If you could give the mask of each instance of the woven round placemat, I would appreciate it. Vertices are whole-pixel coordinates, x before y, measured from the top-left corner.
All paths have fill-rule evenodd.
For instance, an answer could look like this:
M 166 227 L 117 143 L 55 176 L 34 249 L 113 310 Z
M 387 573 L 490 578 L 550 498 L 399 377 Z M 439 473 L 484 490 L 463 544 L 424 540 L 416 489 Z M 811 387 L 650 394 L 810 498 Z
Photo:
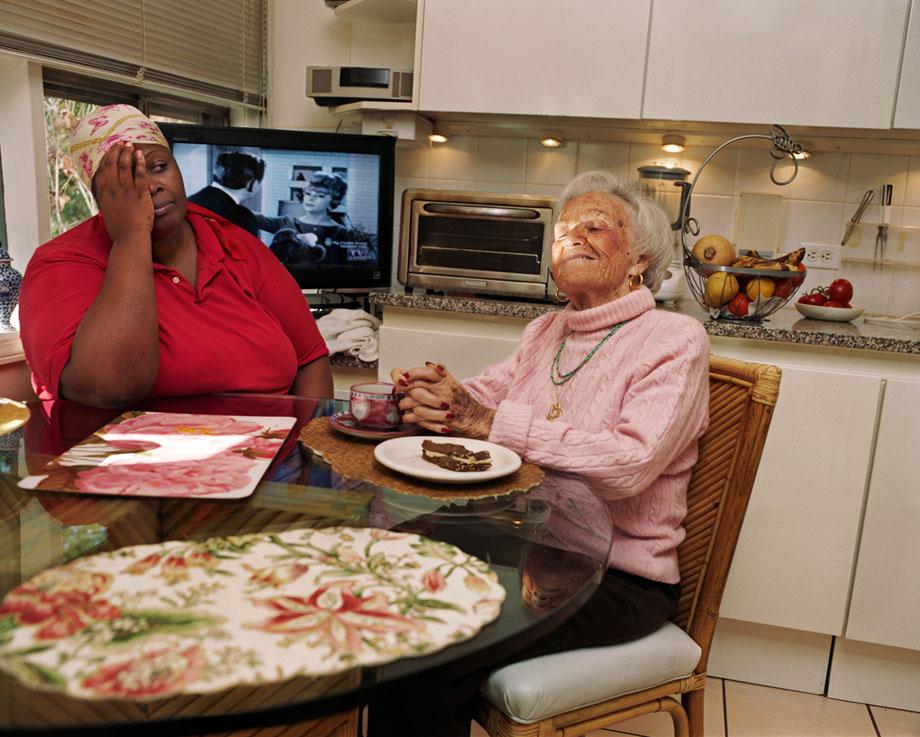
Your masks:
M 544 474 L 542 469 L 525 461 L 516 472 L 505 477 L 477 484 L 453 485 L 418 481 L 388 469 L 378 463 L 374 457 L 374 444 L 348 438 L 328 427 L 328 417 L 318 417 L 310 421 L 300 432 L 300 442 L 331 465 L 334 471 L 349 478 L 362 480 L 406 494 L 443 499 L 470 499 L 496 497 L 533 488 L 542 482 Z

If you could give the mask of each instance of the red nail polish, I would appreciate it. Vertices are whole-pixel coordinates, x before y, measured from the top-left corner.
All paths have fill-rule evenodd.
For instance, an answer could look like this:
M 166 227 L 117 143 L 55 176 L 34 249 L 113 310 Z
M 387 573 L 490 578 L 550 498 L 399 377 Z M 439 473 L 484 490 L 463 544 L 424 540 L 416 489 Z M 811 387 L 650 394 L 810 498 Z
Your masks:
M 444 410 L 448 410 L 450 407 L 450 405 L 446 402 L 442 402 L 440 406 L 440 409 Z
M 399 384 L 403 386 L 408 386 L 408 382 L 404 379 L 401 378 L 399 381 Z
M 403 377 L 408 380 L 410 378 L 410 374 L 408 372 L 404 372 Z
M 445 426 L 441 428 L 441 432 L 444 433 L 449 433 L 451 429 Z
M 435 365 L 432 362 L 428 361 L 425 362 L 425 363 L 426 366 L 431 367 Z
M 437 367 L 436 367 L 439 372 L 444 373 L 445 371 L 445 367 L 442 365 L 438 364 Z
M 454 419 L 455 417 L 456 416 L 452 413 L 448 412 L 445 417 L 445 419 L 450 420 Z

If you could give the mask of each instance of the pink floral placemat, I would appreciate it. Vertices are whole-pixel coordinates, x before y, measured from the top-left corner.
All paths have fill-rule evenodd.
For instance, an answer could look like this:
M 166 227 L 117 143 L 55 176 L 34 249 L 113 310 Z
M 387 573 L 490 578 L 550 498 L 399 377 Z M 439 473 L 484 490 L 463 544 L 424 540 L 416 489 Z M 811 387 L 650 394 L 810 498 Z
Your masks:
M 56 491 L 131 496 L 225 499 L 246 497 L 252 493 L 295 423 L 294 417 L 256 417 L 150 412 L 126 412 L 50 462 L 45 474 L 24 477 L 18 484 L 24 488 Z
M 86 558 L 41 573 L 9 592 L 0 605 L 0 667 L 30 687 L 61 692 L 77 698 L 151 700 L 175 694 L 208 693 L 236 686 L 282 681 L 297 676 L 323 676 L 361 665 L 381 664 L 403 657 L 430 653 L 471 637 L 498 615 L 506 593 L 486 563 L 450 545 L 411 534 L 376 529 L 339 527 L 130 547 Z

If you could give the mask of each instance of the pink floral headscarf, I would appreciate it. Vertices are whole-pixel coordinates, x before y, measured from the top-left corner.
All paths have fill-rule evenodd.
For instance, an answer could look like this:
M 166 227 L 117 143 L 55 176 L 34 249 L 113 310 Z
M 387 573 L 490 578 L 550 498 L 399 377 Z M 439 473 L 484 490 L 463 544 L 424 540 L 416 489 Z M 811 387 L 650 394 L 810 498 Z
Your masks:
M 79 121 L 71 135 L 71 156 L 75 161 L 80 175 L 85 184 L 90 187 L 94 175 L 103 157 L 115 143 L 122 142 L 157 144 L 168 147 L 168 143 L 158 126 L 138 109 L 130 105 L 116 104 L 103 107 Z

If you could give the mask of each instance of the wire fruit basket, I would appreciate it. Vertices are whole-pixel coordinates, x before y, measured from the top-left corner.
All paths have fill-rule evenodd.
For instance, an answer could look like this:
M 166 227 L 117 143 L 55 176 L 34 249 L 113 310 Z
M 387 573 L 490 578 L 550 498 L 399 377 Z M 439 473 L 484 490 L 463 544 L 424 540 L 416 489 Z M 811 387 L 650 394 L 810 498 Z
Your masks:
M 769 134 L 749 134 L 727 140 L 715 149 L 700 166 L 693 178 L 681 217 L 680 238 L 687 284 L 699 304 L 705 308 L 713 319 L 760 321 L 786 304 L 805 280 L 804 248 L 773 258 L 762 257 L 756 252 L 738 254 L 733 257 L 731 264 L 722 265 L 701 260 L 687 244 L 687 235 L 697 236 L 700 231 L 698 220 L 689 216 L 690 197 L 703 169 L 718 153 L 731 144 L 747 139 L 763 139 L 771 142 L 770 155 L 773 159 L 770 174 L 771 181 L 782 187 L 793 181 L 798 172 L 798 161 L 795 155 L 801 155 L 802 147 L 794 142 L 782 126 L 774 125 Z M 791 159 L 793 170 L 788 179 L 781 180 L 776 177 L 776 166 L 787 158 Z

